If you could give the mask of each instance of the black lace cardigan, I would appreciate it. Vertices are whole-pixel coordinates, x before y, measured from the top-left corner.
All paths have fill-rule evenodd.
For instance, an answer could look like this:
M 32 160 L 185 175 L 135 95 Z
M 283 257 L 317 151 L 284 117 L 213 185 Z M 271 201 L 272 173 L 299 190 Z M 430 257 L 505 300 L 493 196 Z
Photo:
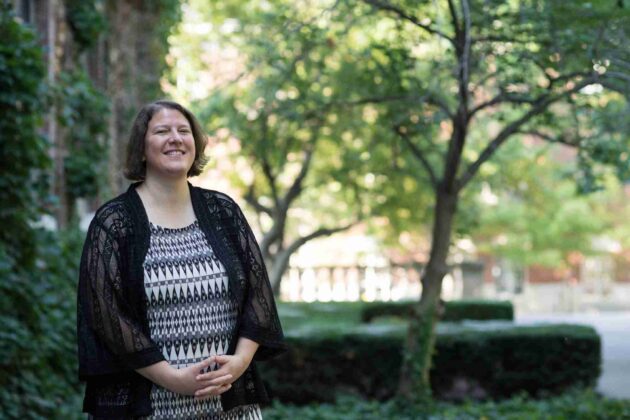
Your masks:
M 97 211 L 87 233 L 80 265 L 77 306 L 77 324 L 79 367 L 79 376 L 86 384 L 83 410 L 97 417 L 118 418 L 145 416 L 151 413 L 150 394 L 152 383 L 134 371 L 165 359 L 151 338 L 146 313 L 146 302 L 142 264 L 149 246 L 149 222 L 141 200 L 136 191 L 137 184 L 132 184 L 126 192 L 105 204 Z M 268 402 L 268 397 L 255 366 L 255 361 L 272 358 L 286 349 L 273 295 L 259 248 L 252 232 L 238 205 L 225 194 L 196 187 L 189 184 L 193 208 L 201 229 L 218 257 L 226 268 L 233 297 L 238 301 L 239 312 L 235 335 L 231 339 L 228 354 L 233 354 L 239 337 L 245 337 L 255 341 L 260 345 L 249 368 L 220 398 L 225 411 L 239 405 Z

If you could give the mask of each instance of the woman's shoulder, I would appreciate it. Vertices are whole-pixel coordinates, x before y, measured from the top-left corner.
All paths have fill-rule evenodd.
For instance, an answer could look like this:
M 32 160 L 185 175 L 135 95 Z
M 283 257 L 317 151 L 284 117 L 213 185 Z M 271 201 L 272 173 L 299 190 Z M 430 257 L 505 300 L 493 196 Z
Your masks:
M 209 206 L 218 205 L 224 208 L 233 209 L 239 207 L 235 200 L 227 194 L 223 192 L 218 191 L 195 186 L 193 186 L 201 195 Z
M 94 225 L 104 229 L 110 233 L 116 235 L 123 234 L 130 225 L 131 221 L 129 206 L 127 202 L 127 193 L 124 193 L 106 202 L 97 209 L 93 218 L 91 225 Z

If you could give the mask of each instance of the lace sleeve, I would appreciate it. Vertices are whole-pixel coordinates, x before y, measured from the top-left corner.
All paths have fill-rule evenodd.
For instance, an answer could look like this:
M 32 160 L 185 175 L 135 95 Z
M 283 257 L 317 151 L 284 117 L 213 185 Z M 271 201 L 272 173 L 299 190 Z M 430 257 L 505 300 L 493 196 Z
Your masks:
M 254 235 L 241 210 L 234 204 L 236 208 L 234 214 L 238 235 L 238 239 L 247 272 L 248 285 L 239 334 L 256 342 L 260 345 L 253 360 L 265 360 L 276 356 L 286 350 L 282 330 L 275 303 L 274 297 L 260 249 Z
M 130 368 L 135 369 L 150 365 L 165 359 L 159 349 L 147 334 L 143 333 L 137 314 L 126 299 L 121 286 L 125 262 L 120 243 L 109 230 L 95 220 L 89 228 L 81 260 L 79 287 L 80 291 L 79 296 L 80 316 L 83 316 L 86 324 L 117 358 Z

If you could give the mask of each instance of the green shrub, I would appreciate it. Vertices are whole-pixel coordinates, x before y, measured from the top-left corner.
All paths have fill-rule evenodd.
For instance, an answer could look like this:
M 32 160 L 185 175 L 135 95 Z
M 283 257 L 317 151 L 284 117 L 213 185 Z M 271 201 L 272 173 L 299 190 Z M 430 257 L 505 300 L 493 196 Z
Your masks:
M 330 325 L 351 327 L 360 323 L 360 318 L 365 302 L 314 302 L 310 303 L 302 302 L 278 302 L 278 309 L 283 328 L 288 331 L 303 327 L 306 325 L 315 327 Z
M 521 391 L 536 395 L 560 392 L 574 386 L 588 386 L 594 384 L 600 373 L 601 352 L 599 335 L 590 327 L 566 325 L 532 326 L 513 326 L 504 322 L 467 322 L 462 325 L 445 323 L 438 326 L 436 349 L 431 374 L 433 391 L 437 397 L 455 399 L 470 397 L 487 398 L 505 398 Z M 369 398 L 388 399 L 395 394 L 401 362 L 401 354 L 406 330 L 404 324 L 369 324 L 351 328 L 332 325 L 316 327 L 306 325 L 287 333 L 287 339 L 291 348 L 287 354 L 261 365 L 264 377 L 269 383 L 272 393 L 282 401 L 302 404 L 314 401 L 332 402 L 338 392 L 349 392 Z
M 508 301 L 468 300 L 460 300 L 458 301 L 448 301 L 444 302 L 444 312 L 441 317 L 441 321 L 447 321 L 452 322 L 464 320 L 514 320 L 514 312 L 512 303 Z M 400 301 L 398 302 L 384 302 L 366 303 L 361 312 L 361 318 L 362 322 L 371 322 L 373 319 L 381 317 L 394 317 L 407 318 L 412 315 L 412 308 L 418 302 L 412 301 Z
M 0 137 L 2 145 L 0 156 L 0 250 L 0 264 L 14 266 L 8 270 L 13 272 L 24 266 L 32 266 L 35 258 L 35 240 L 30 224 L 39 218 L 44 205 L 49 186 L 42 174 L 50 164 L 46 139 L 38 133 L 47 104 L 46 74 L 42 49 L 34 32 L 16 21 L 10 3 L 0 2 L 0 85 Z
M 35 227 L 44 212 L 44 207 L 51 204 L 47 175 L 50 164 L 47 141 L 39 132 L 49 101 L 49 89 L 45 84 L 46 71 L 42 48 L 33 30 L 15 21 L 11 2 L 0 2 L 0 124 L 3 152 L 0 156 L 0 226 L 0 326 L 0 418 L 5 419 L 71 419 L 80 417 L 81 391 L 77 376 L 75 332 L 76 328 L 75 311 L 77 269 L 83 234 L 75 231 L 50 232 Z
M 54 232 L 36 230 L 37 244 L 35 250 L 37 254 L 36 268 L 13 271 L 5 264 L 5 255 L 0 255 L 0 305 L 3 309 L 0 318 L 3 328 L 0 338 L 0 412 L 7 418 L 31 419 L 56 418 L 74 419 L 80 417 L 82 390 L 77 374 L 76 337 L 76 283 L 81 246 L 84 234 L 78 231 Z
M 442 321 L 454 322 L 464 320 L 514 320 L 514 311 L 512 303 L 508 301 L 469 300 L 461 300 L 459 301 L 449 301 L 445 302 L 444 313 L 441 318 Z
M 494 420 L 545 420 L 549 419 L 568 420 L 590 419 L 589 420 L 630 419 L 630 400 L 617 400 L 603 398 L 591 391 L 580 391 L 574 390 L 560 396 L 538 400 L 529 399 L 519 396 L 499 402 L 467 403 L 459 405 L 444 403 L 439 403 L 428 406 L 414 406 L 393 400 L 383 402 L 375 400 L 368 401 L 354 397 L 342 396 L 333 404 L 315 404 L 298 407 L 277 402 L 263 411 L 264 419 L 269 420 L 300 419 L 305 420 L 373 420 L 392 419 L 401 420 L 412 419 L 417 420 L 421 419 Z

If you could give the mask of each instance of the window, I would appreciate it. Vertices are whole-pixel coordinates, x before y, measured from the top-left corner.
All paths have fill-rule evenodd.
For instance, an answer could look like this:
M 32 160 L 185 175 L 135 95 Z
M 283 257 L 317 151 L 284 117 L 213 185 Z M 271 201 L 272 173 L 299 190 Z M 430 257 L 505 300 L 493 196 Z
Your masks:
M 14 0 L 14 8 L 17 16 L 25 23 L 33 23 L 34 17 L 34 6 L 35 0 Z

